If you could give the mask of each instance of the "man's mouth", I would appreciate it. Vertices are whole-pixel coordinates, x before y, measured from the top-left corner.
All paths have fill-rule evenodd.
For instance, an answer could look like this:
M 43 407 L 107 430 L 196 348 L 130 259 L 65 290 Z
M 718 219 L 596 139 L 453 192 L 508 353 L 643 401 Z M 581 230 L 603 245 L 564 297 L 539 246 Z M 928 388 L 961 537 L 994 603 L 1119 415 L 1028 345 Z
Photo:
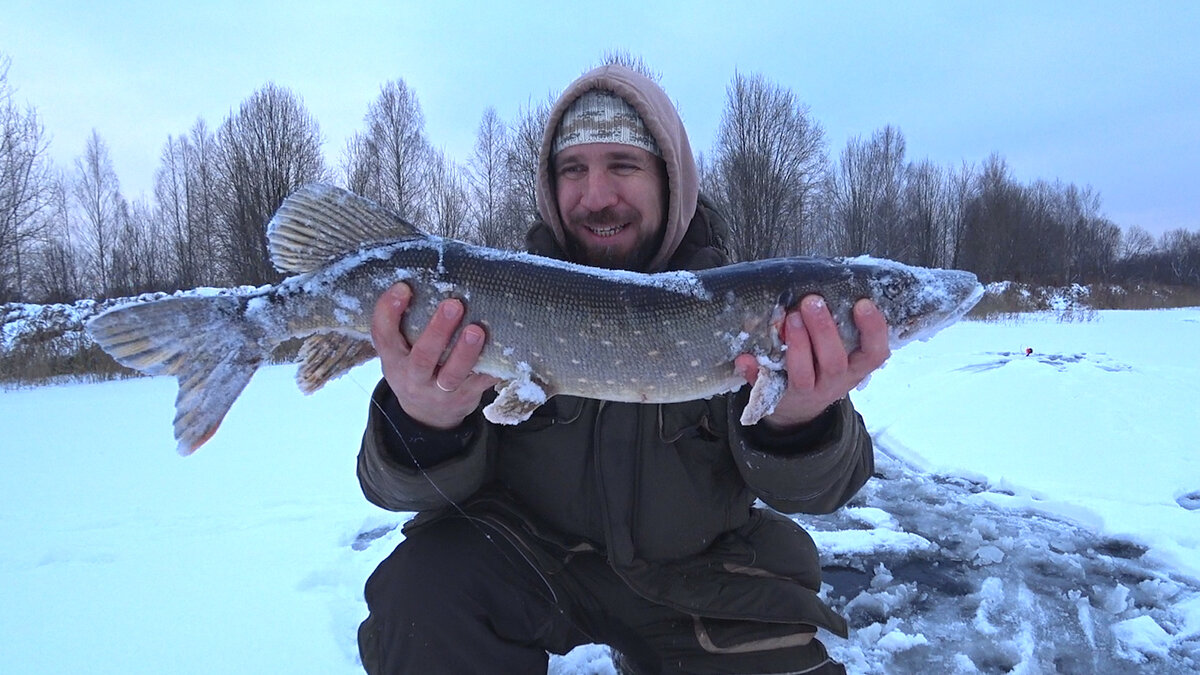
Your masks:
M 603 238 L 610 237 L 615 235 L 625 228 L 624 224 L 601 227 L 589 225 L 585 227 L 595 236 Z

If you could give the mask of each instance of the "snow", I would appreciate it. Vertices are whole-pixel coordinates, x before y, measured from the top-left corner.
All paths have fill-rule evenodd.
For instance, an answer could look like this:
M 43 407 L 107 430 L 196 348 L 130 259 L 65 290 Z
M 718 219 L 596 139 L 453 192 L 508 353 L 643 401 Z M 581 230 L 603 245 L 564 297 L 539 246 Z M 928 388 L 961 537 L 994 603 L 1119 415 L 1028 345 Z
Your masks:
M 634 284 L 704 300 L 711 298 L 708 290 L 696 274 L 689 271 L 668 271 L 649 274 L 627 270 L 599 268 L 518 251 L 513 251 L 471 246 L 471 255 L 496 261 L 511 262 L 558 268 L 572 273 L 585 275 L 601 280 L 622 284 Z
M 925 342 L 906 346 L 853 397 L 877 443 L 877 475 L 848 506 L 832 515 L 800 517 L 822 549 L 826 597 L 851 623 L 851 638 L 821 637 L 852 673 L 991 672 L 1185 673 L 1200 670 L 1200 362 L 1200 308 L 1162 311 L 1099 311 L 1090 322 L 1064 323 L 1051 313 L 1003 323 L 960 322 Z M 307 398 L 295 390 L 292 366 L 271 366 L 257 373 L 211 442 L 186 460 L 170 452 L 175 380 L 161 377 L 102 383 L 76 383 L 0 392 L 0 673 L 358 673 L 355 631 L 365 612 L 361 584 L 402 538 L 397 527 L 408 517 L 369 506 L 354 479 L 355 457 L 378 364 L 371 362 Z M 593 644 L 551 661 L 558 675 L 614 674 L 606 649 Z

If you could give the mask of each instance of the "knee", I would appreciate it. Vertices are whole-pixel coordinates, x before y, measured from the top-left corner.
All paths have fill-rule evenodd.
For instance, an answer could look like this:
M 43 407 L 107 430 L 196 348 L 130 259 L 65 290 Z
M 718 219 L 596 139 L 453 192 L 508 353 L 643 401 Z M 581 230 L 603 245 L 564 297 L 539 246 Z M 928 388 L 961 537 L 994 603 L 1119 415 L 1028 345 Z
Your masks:
M 376 569 L 368 579 L 365 590 L 368 607 L 373 614 L 395 615 L 418 611 L 427 617 L 434 607 L 444 607 L 457 597 L 470 596 L 480 580 L 480 567 L 487 564 L 478 542 L 488 542 L 485 534 L 469 522 L 458 519 L 448 519 L 422 529 L 402 542 Z

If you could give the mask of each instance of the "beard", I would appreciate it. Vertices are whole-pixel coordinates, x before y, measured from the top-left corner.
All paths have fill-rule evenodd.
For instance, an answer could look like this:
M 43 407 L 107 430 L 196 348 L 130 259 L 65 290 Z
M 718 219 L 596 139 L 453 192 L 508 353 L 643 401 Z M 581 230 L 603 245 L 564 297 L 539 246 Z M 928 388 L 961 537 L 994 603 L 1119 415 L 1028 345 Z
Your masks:
M 665 235 L 665 227 L 660 227 L 654 235 L 640 238 L 631 250 L 623 250 L 616 247 L 599 245 L 586 245 L 571 233 L 576 228 L 588 227 L 596 229 L 615 226 L 635 220 L 639 214 L 607 208 L 601 211 L 589 213 L 585 216 L 571 220 L 572 228 L 564 228 L 567 252 L 570 260 L 595 267 L 635 271 L 644 271 L 659 249 Z

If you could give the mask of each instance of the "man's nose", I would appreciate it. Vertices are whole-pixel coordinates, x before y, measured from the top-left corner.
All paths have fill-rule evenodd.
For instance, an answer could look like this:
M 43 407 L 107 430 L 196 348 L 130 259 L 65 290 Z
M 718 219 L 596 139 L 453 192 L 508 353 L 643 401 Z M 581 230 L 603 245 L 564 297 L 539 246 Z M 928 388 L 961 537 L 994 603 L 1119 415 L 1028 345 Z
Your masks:
M 616 204 L 619 200 L 616 184 L 608 173 L 603 171 L 590 171 L 588 175 L 584 187 L 584 193 L 579 203 L 589 211 L 596 212 Z

